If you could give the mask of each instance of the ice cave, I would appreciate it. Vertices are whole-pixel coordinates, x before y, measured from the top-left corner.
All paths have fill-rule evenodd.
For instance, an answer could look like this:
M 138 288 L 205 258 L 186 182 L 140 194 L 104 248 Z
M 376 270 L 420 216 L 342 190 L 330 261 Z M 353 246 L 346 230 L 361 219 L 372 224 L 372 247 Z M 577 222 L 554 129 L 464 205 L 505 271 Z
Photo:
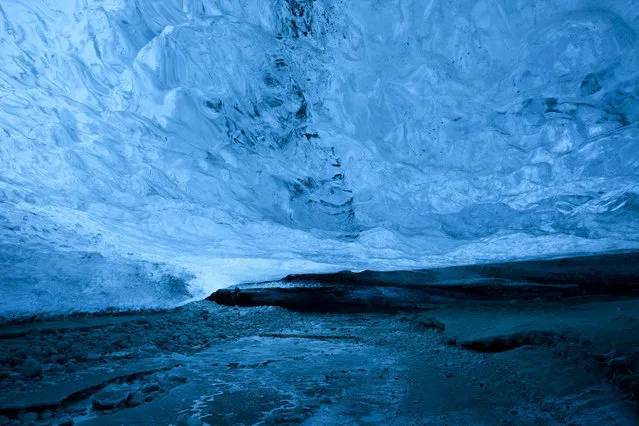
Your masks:
M 639 425 L 639 0 L 0 0 L 0 425 L 275 425 Z

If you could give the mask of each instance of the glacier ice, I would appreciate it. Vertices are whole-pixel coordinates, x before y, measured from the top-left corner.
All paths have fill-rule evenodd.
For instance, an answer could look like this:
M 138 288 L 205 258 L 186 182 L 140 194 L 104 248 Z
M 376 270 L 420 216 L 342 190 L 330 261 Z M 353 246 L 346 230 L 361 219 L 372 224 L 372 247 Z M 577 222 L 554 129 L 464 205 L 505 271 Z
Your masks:
M 0 207 L 0 316 L 47 312 L 164 306 L 182 302 L 234 283 L 274 279 L 290 273 L 347 269 L 401 269 L 639 248 L 639 2 L 623 0 L 451 1 L 175 0 L 5 0 L 0 3 Z

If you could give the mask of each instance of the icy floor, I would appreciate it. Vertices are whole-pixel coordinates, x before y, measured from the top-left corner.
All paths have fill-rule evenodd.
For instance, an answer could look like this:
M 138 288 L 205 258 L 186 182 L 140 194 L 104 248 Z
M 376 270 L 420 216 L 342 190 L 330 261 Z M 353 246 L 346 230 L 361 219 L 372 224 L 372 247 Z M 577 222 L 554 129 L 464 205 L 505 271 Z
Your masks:
M 606 362 L 635 352 L 639 341 L 639 300 L 584 300 L 571 302 L 481 303 L 454 303 L 429 312 L 392 315 L 370 314 L 299 314 L 272 307 L 233 309 L 202 301 L 168 313 L 78 318 L 3 327 L 0 331 L 1 347 L 0 424 L 48 424 L 71 420 L 79 424 L 164 424 L 187 425 L 214 424 L 357 424 L 594 425 L 637 425 L 637 408 L 629 394 L 613 385 L 606 376 Z M 461 349 L 465 341 L 529 330 L 542 330 L 563 337 L 552 344 L 532 344 L 496 354 Z M 446 326 L 444 331 L 423 326 L 433 317 Z

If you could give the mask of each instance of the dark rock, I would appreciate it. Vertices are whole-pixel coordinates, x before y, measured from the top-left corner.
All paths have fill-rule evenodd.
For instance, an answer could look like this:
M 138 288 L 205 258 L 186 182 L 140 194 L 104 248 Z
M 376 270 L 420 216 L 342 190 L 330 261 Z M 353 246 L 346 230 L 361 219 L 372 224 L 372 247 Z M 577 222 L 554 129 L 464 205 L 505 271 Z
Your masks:
M 155 392 L 160 390 L 160 386 L 156 383 L 151 383 L 146 385 L 141 389 L 143 393 L 148 393 Z
M 65 368 L 59 364 L 55 363 L 48 363 L 50 364 L 45 364 L 43 367 L 43 371 L 52 372 L 66 371 L 65 370 Z
M 105 343 L 99 346 L 99 351 L 103 353 L 109 353 L 113 351 L 114 347 L 115 346 L 109 343 Z M 98 349 L 97 347 L 96 349 Z
M 20 416 L 20 418 L 23 422 L 25 424 L 31 424 L 36 423 L 39 417 L 38 413 L 34 412 L 28 412 Z
M 41 364 L 36 361 L 30 357 L 25 360 L 20 368 L 20 373 L 25 377 L 29 378 L 33 378 L 41 375 L 43 370 Z
M 567 340 L 556 333 L 548 331 L 523 331 L 507 335 L 494 336 L 483 338 L 459 342 L 458 346 L 464 349 L 483 352 L 490 352 L 494 353 L 508 351 L 526 345 L 551 345 Z
M 98 353 L 92 352 L 91 352 L 86 355 L 86 360 L 91 361 L 96 361 L 101 359 L 102 355 Z
M 440 331 L 445 331 L 445 324 L 435 318 L 430 317 L 432 318 L 427 318 L 427 319 L 418 323 L 418 327 L 422 329 L 434 329 Z
M 0 354 L 0 364 L 5 365 L 11 365 L 11 357 L 10 355 L 5 353 L 6 354 Z
M 48 345 L 44 347 L 41 352 L 43 356 L 57 355 L 58 353 L 57 349 L 52 345 Z
M 630 385 L 628 390 L 634 394 L 635 399 L 639 399 L 639 376 L 635 375 L 632 380 L 631 379 Z
M 179 383 L 185 383 L 187 382 L 187 378 L 181 375 L 175 373 L 171 373 L 168 378 L 171 381 Z
M 622 389 L 632 394 L 634 398 L 639 399 L 639 374 L 632 374 L 630 375 L 616 376 L 613 382 Z
M 129 400 L 133 396 L 132 392 L 125 390 L 104 389 L 96 394 L 93 399 L 92 405 L 94 409 L 101 410 L 111 410 L 121 405 L 125 405 L 125 402 Z
M 639 294 L 639 288 L 636 284 L 639 276 L 639 253 L 631 252 L 544 260 L 520 261 L 427 269 L 407 271 L 369 271 L 355 272 L 345 271 L 336 273 L 292 275 L 283 278 L 284 282 L 300 282 L 309 281 L 330 285 L 396 287 L 419 287 L 435 296 L 455 299 L 510 300 L 514 298 L 521 300 L 533 300 L 541 297 L 545 300 L 559 300 L 566 297 L 582 296 L 586 294 L 600 294 L 633 295 Z M 454 280 L 461 284 L 447 284 Z
M 147 395 L 140 391 L 137 391 L 128 398 L 126 402 L 129 407 L 134 407 L 142 404 L 146 401 Z
M 402 311 L 431 309 L 430 303 L 433 299 L 431 295 L 421 287 L 411 288 L 398 287 L 389 292 L 378 287 L 332 285 L 321 287 L 268 288 L 243 290 L 239 294 L 227 289 L 218 290 L 206 299 L 222 305 L 235 306 L 278 306 L 300 312 L 366 312 L 397 313 Z
M 329 396 L 325 395 L 320 398 L 319 402 L 323 404 L 328 404 L 332 403 L 332 399 Z
M 612 359 L 608 361 L 607 366 L 607 377 L 611 378 L 619 374 L 627 374 L 631 373 L 634 368 L 634 359 L 627 357 L 618 357 Z
M 146 344 L 141 347 L 140 346 L 140 351 L 146 352 L 149 353 L 155 353 L 160 352 L 160 349 L 156 346 L 152 344 L 148 343 L 150 344 Z

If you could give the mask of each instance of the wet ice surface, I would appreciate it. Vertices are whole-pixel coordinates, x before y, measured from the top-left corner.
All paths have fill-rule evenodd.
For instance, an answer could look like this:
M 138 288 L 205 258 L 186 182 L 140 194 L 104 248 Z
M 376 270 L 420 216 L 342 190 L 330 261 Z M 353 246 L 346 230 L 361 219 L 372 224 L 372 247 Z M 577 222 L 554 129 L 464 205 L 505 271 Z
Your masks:
M 228 285 L 281 278 L 288 273 L 327 272 L 343 269 L 406 269 L 638 247 L 638 47 L 639 3 L 625 0 L 459 1 L 262 1 L 82 1 L 9 0 L 0 6 L 0 276 L 3 293 L 0 315 L 176 305 Z
M 421 313 L 379 314 L 301 314 L 270 307 L 232 309 L 202 301 L 168 313 L 91 317 L 2 327 L 0 424 L 48 424 L 70 420 L 80 424 L 307 424 L 409 424 L 634 425 L 638 423 L 631 390 L 618 386 L 621 378 L 637 378 L 636 371 L 621 372 L 608 367 L 621 359 L 636 357 L 639 311 L 636 300 L 592 300 L 556 303 L 542 302 L 497 303 L 482 302 L 443 304 L 437 309 Z M 504 352 L 490 353 L 462 349 L 464 342 L 529 330 L 540 330 L 563 337 L 553 343 L 533 342 Z M 39 372 L 25 367 L 28 359 L 43 369 Z M 430 327 L 432 317 L 441 322 L 445 329 Z

